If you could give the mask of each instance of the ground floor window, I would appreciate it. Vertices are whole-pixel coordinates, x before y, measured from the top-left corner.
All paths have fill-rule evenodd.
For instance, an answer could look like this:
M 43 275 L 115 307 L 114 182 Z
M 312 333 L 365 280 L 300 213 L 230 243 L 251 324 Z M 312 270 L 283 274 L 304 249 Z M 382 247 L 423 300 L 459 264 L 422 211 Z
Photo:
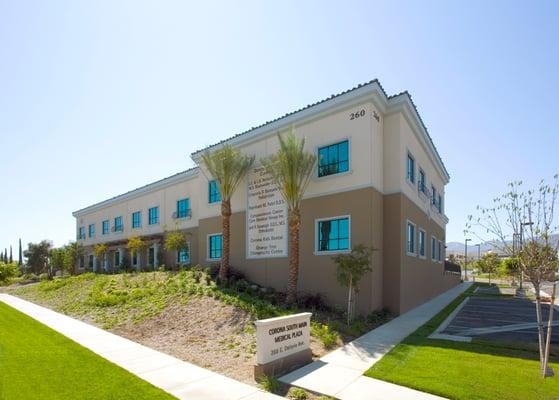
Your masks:
M 120 266 L 121 261 L 120 260 L 120 251 L 115 251 L 114 256 L 114 266 L 116 267 Z
M 350 219 L 348 215 L 343 217 L 338 217 L 327 219 L 317 220 L 316 228 L 317 232 L 317 252 L 344 251 L 350 249 Z
M 153 247 L 150 247 L 148 253 L 148 265 L 150 266 L 154 266 L 155 264 L 155 251 Z
M 138 253 L 137 251 L 133 251 L 132 254 L 132 264 L 133 266 L 137 266 L 138 262 Z
M 425 240 L 426 234 L 424 230 L 423 229 L 419 229 L 419 238 L 418 242 L 419 252 L 419 256 L 425 258 L 426 254 L 426 247 Z
M 408 255 L 415 255 L 415 245 L 416 247 L 415 238 L 415 226 L 412 222 L 408 221 L 407 223 L 406 234 L 407 237 L 406 242 L 406 251 Z
M 91 271 L 92 270 L 94 269 L 94 255 L 89 255 L 89 258 L 88 267 Z
M 189 247 L 187 246 L 177 251 L 177 263 L 180 264 L 189 264 L 190 262 Z
M 208 236 L 208 258 L 213 260 L 216 259 L 220 259 L 222 256 L 222 234 L 214 234 Z
M 436 253 L 436 245 L 437 241 L 435 237 L 433 236 L 432 235 L 431 242 L 431 257 L 432 261 L 436 261 L 437 260 Z

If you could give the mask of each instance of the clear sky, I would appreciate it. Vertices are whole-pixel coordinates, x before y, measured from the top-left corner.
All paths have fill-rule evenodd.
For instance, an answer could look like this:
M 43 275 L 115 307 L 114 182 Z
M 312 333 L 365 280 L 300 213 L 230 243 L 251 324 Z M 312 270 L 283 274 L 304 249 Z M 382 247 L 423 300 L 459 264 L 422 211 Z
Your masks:
M 559 171 L 559 2 L 492 1 L 340 2 L 318 1 L 245 2 L 127 1 L 0 1 L 0 248 L 27 242 L 50 238 L 58 246 L 76 237 L 72 211 L 191 167 L 190 152 L 358 84 L 378 77 L 388 94 L 409 90 L 452 177 L 446 192 L 446 211 L 449 218 L 447 241 L 462 241 L 465 218 L 479 204 L 488 204 L 515 178 L 532 184 Z

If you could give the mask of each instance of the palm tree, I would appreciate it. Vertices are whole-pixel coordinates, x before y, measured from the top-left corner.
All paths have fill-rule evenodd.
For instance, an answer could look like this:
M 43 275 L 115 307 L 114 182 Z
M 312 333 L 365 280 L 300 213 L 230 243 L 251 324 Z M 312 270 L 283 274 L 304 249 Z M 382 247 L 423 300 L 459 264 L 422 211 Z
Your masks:
M 247 174 L 254 162 L 255 157 L 241 154 L 240 150 L 236 149 L 229 145 L 225 145 L 219 149 L 212 152 L 207 151 L 202 155 L 202 159 L 206 167 L 212 178 L 216 180 L 221 196 L 222 232 L 223 241 L 221 263 L 219 273 L 220 278 L 223 280 L 227 279 L 229 271 L 230 243 L 231 198 L 240 182 Z
M 289 246 L 289 274 L 287 296 L 287 304 L 293 304 L 297 298 L 297 287 L 299 264 L 299 238 L 301 218 L 300 213 L 300 206 L 305 191 L 310 181 L 316 162 L 316 156 L 304 150 L 305 139 L 297 140 L 291 128 L 286 138 L 278 134 L 280 146 L 279 152 L 266 159 L 261 160 L 262 164 L 267 172 L 271 175 L 288 206 Z

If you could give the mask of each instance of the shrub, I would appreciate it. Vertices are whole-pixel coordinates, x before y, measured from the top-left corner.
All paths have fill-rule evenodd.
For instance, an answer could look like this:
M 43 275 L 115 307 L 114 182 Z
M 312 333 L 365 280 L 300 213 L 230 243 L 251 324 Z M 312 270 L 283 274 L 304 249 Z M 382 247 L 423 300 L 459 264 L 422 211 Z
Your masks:
M 295 387 L 291 387 L 288 392 L 287 395 L 289 399 L 298 400 L 306 400 L 308 397 L 307 393 L 304 389 Z
M 6 284 L 10 282 L 12 278 L 16 277 L 18 275 L 19 271 L 16 263 L 8 263 L 0 262 L 0 284 Z
M 339 338 L 340 338 L 338 332 L 331 330 L 330 326 L 326 324 L 322 324 L 317 322 L 311 321 L 311 334 L 320 340 L 326 349 L 331 348 L 336 345 Z
M 277 392 L 279 388 L 279 384 L 277 380 L 273 377 L 265 375 L 258 379 L 258 386 L 263 390 L 268 392 L 275 393 Z

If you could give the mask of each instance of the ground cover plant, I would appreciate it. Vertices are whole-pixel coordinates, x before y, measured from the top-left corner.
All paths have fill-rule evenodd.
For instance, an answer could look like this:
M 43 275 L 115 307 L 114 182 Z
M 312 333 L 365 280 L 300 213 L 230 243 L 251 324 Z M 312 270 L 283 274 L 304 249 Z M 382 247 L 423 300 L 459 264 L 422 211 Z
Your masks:
M 380 311 L 353 321 L 351 325 L 346 325 L 344 312 L 327 308 L 320 296 L 299 296 L 298 306 L 285 306 L 285 294 L 252 284 L 238 274 L 233 274 L 225 284 L 218 284 L 217 269 L 193 267 L 174 272 L 166 271 L 115 274 L 111 275 L 88 273 L 76 276 L 59 278 L 21 286 L 14 286 L 3 289 L 13 294 L 104 328 L 155 349 L 245 382 L 254 384 L 252 369 L 256 352 L 254 320 L 284 315 L 309 310 L 314 314 L 311 323 L 311 349 L 315 357 L 320 357 L 330 350 L 362 334 L 394 317 L 387 311 Z
M 145 399 L 173 399 L 173 397 L 86 349 L 60 334 L 12 308 L 0 302 L 0 364 L 1 368 L 0 379 L 0 399 L 42 400 L 59 399 L 132 399 L 136 400 Z
M 496 344 L 474 339 L 471 343 L 466 343 L 431 339 L 427 338 L 466 297 L 472 295 L 476 286 L 472 286 L 433 318 L 394 348 L 377 363 L 364 374 L 370 377 L 380 379 L 452 399 L 535 399 L 542 400 L 559 398 L 559 378 L 543 379 L 540 374 L 537 349 L 531 350 L 513 346 Z M 559 364 L 557 358 L 551 364 L 555 371 L 559 371 Z

